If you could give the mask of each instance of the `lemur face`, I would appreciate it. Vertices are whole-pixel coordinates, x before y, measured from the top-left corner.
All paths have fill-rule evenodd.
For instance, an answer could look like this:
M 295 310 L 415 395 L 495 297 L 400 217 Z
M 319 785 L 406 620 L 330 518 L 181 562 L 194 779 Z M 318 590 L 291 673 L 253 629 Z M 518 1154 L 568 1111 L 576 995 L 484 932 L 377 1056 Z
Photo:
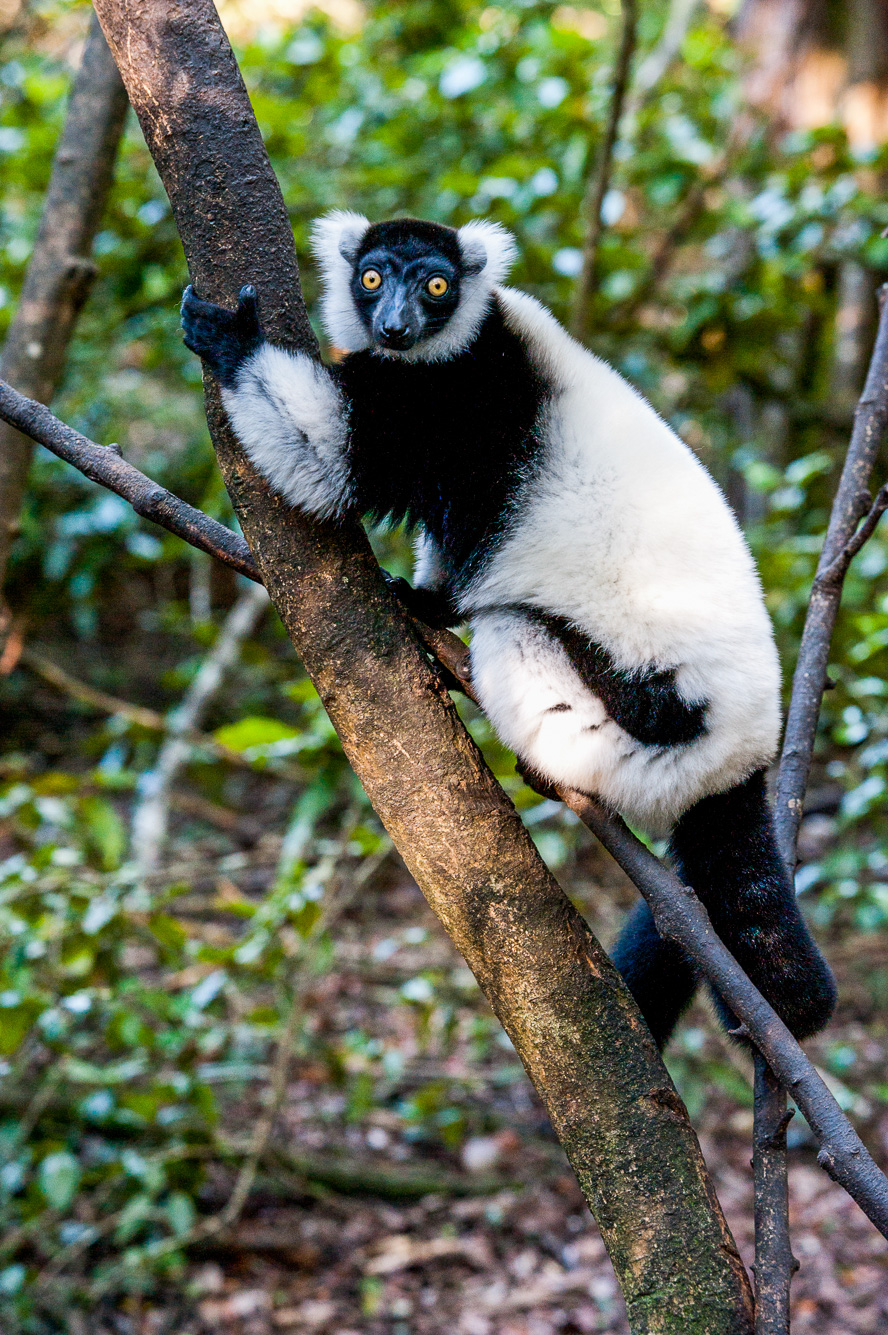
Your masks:
M 473 219 L 457 230 L 435 223 L 406 217 L 373 225 L 362 215 L 336 210 L 315 222 L 312 239 L 323 283 L 322 312 L 325 331 L 332 345 L 347 354 L 369 349 L 378 355 L 414 361 L 438 361 L 459 355 L 470 344 L 490 308 L 497 285 L 503 282 L 516 252 L 512 237 L 496 223 Z
M 463 254 L 455 230 L 432 223 L 409 220 L 397 220 L 370 226 L 365 233 L 353 262 L 351 292 L 358 313 L 373 347 L 392 352 L 404 352 L 444 329 L 460 302 L 461 280 L 482 267 L 468 264 Z

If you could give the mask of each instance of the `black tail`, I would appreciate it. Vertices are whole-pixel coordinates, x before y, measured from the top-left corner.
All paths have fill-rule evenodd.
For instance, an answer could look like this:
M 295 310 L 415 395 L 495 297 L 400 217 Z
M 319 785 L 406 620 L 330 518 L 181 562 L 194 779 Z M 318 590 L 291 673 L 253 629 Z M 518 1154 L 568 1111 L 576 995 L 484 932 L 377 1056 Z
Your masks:
M 824 1027 L 834 1008 L 836 996 L 834 980 L 800 913 L 791 880 L 778 853 L 763 769 L 727 792 L 705 798 L 683 815 L 672 832 L 671 850 L 680 878 L 694 889 L 705 906 L 718 935 L 797 1038 L 807 1037 Z M 693 994 L 696 973 L 685 955 L 658 937 L 649 910 L 642 903 L 631 916 L 615 948 L 614 961 L 636 999 L 659 1046 L 663 1046 Z M 712 993 L 726 1027 L 735 1028 L 738 1022 L 720 997 Z

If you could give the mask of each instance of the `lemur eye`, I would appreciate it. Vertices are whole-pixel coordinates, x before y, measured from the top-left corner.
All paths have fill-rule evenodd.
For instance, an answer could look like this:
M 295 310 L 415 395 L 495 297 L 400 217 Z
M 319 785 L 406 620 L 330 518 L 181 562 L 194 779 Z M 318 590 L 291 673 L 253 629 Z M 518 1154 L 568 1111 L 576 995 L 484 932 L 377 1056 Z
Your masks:
M 443 276 L 439 275 L 435 275 L 427 282 L 427 291 L 434 297 L 441 297 L 446 294 L 449 289 L 449 284 Z
M 378 271 L 372 268 L 369 268 L 361 274 L 361 283 L 364 289 L 370 291 L 376 291 L 381 285 L 382 281 L 382 277 Z

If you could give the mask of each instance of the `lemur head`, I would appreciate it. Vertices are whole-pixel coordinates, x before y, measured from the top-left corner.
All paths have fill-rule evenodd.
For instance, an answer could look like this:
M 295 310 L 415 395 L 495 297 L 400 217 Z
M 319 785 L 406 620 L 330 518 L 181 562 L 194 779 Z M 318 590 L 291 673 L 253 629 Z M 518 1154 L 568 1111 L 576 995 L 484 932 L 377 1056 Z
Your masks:
M 498 224 L 474 220 L 457 230 L 436 223 L 406 218 L 375 224 L 355 213 L 334 212 L 316 222 L 312 240 L 324 283 L 322 310 L 326 332 L 332 343 L 348 352 L 369 348 L 384 355 L 413 360 L 444 360 L 467 347 L 487 312 L 495 287 L 503 280 L 516 254 L 512 237 Z

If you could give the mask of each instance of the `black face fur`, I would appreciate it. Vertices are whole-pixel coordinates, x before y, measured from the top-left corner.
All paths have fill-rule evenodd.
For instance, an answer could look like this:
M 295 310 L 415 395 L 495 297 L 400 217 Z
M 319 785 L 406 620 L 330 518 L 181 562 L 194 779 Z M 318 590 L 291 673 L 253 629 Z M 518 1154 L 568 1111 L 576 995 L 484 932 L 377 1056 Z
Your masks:
M 447 323 L 459 306 L 461 279 L 478 270 L 465 262 L 455 230 L 438 224 L 412 219 L 399 219 L 372 225 L 366 231 L 354 260 L 351 289 L 355 304 L 374 346 L 394 351 L 407 351 L 421 341 L 439 332 Z M 444 293 L 436 294 L 429 286 L 441 286 L 441 279 L 446 287 Z

